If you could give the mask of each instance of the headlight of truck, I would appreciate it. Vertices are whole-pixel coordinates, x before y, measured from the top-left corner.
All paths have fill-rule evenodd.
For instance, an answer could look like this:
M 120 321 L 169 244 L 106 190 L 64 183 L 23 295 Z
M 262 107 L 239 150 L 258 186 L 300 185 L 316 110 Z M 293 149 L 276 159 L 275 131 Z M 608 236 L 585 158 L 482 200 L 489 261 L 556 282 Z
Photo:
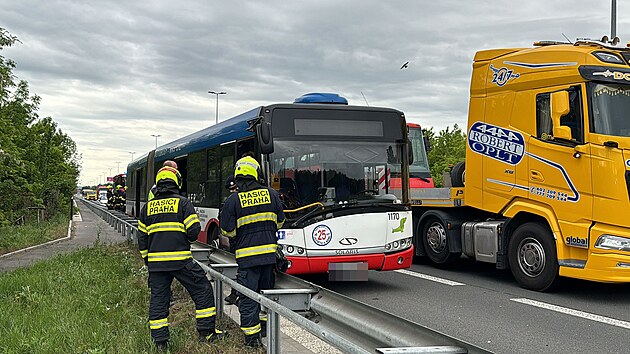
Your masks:
M 606 234 L 599 237 L 595 244 L 596 248 L 612 250 L 630 251 L 630 239 L 628 238 Z

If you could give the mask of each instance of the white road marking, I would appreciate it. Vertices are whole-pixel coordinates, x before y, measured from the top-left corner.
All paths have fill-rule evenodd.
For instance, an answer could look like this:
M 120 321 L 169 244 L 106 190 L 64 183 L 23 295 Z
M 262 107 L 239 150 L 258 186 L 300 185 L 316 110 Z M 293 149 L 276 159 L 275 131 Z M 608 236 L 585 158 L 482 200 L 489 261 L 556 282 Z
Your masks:
M 394 272 L 396 272 L 419 278 L 436 282 L 444 284 L 451 286 L 462 286 L 467 284 L 465 284 L 437 277 L 416 272 L 405 270 L 394 270 Z
M 545 309 L 562 313 L 569 315 L 586 319 L 602 323 L 627 329 L 630 329 L 630 322 L 620 320 L 612 318 L 594 314 L 573 309 L 559 306 L 537 301 L 524 298 L 514 298 L 509 300 Z

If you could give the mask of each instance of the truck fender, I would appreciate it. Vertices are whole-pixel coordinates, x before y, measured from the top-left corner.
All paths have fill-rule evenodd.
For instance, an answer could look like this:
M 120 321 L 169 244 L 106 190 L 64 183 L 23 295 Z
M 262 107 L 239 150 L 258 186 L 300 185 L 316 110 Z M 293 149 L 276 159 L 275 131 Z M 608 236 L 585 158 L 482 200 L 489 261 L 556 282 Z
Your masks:
M 514 199 L 510 204 L 509 203 L 501 214 L 507 218 L 514 218 L 518 213 L 523 212 L 539 216 L 546 219 L 549 226 L 554 234 L 561 235 L 560 227 L 554 212 L 553 211 L 550 206 L 532 200 Z

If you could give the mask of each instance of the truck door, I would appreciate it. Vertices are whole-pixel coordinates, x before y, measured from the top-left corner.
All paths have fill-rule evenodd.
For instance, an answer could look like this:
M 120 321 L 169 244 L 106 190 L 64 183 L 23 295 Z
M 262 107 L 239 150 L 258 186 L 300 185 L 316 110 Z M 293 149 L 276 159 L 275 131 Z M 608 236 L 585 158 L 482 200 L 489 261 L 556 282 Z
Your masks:
M 589 228 L 591 224 L 593 196 L 592 197 L 591 148 L 584 140 L 586 106 L 583 99 L 584 85 L 544 90 L 536 95 L 536 135 L 529 138 L 526 148 L 526 156 L 528 160 L 528 176 L 529 198 L 551 207 L 556 215 L 562 235 L 557 235 L 558 260 L 561 266 L 570 264 L 579 267 L 585 263 L 589 241 Z M 571 131 L 571 140 L 554 138 L 553 133 L 551 92 L 567 91 L 569 99 L 569 112 L 560 118 L 561 125 L 569 127 Z

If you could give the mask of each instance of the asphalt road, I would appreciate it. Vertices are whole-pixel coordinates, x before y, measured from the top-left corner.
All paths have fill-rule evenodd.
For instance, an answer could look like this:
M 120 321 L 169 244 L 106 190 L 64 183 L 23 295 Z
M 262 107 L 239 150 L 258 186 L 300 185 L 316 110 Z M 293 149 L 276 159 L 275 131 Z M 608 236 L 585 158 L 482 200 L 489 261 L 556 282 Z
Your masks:
M 369 271 L 369 282 L 329 282 L 325 276 L 309 276 L 304 279 L 368 304 L 496 353 L 630 353 L 630 284 L 615 285 L 565 279 L 554 293 L 539 293 L 519 288 L 509 271 L 494 270 L 494 265 L 475 262 L 463 258 L 459 263 L 447 270 L 435 268 L 427 264 L 415 264 L 405 271 L 381 272 Z

